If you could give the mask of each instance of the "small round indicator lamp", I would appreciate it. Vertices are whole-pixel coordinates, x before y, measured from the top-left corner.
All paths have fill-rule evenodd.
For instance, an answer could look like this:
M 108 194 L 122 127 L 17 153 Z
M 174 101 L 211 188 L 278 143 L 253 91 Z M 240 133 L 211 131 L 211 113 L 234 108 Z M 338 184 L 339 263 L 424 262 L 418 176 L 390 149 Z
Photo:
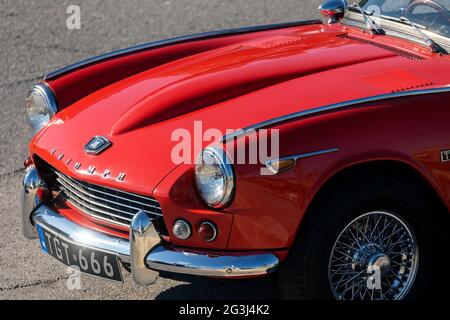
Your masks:
M 203 222 L 200 226 L 198 230 L 198 234 L 201 239 L 207 242 L 211 242 L 215 240 L 217 236 L 217 229 L 215 225 L 213 223 L 209 222 Z
M 182 240 L 187 240 L 191 235 L 191 228 L 188 222 L 184 220 L 180 219 L 174 223 L 172 231 L 175 237 Z

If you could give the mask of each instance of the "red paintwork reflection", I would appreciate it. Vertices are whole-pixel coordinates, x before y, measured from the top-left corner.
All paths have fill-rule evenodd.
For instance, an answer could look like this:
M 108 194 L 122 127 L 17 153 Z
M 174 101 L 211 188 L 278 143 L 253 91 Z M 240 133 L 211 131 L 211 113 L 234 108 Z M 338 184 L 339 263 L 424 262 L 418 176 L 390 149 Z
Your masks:
M 279 127 L 282 133 L 281 156 L 339 147 L 341 152 L 302 160 L 295 169 L 273 177 L 261 177 L 257 166 L 237 165 L 237 196 L 231 207 L 219 212 L 208 209 L 201 201 L 193 184 L 193 165 L 178 166 L 171 161 L 171 152 L 176 143 L 170 140 L 174 129 L 185 128 L 192 132 L 194 121 L 202 120 L 203 129 L 216 128 L 225 133 L 227 129 L 237 129 L 291 113 L 349 100 L 406 90 L 447 86 L 450 82 L 450 59 L 432 53 L 425 47 L 388 36 L 372 36 L 355 29 L 336 24 L 298 27 L 192 42 L 114 59 L 78 70 L 49 82 L 64 109 L 31 142 L 30 150 L 60 171 L 77 179 L 154 197 L 160 202 L 169 233 L 174 219 L 182 217 L 190 221 L 195 231 L 204 220 L 212 220 L 219 227 L 219 236 L 214 242 L 206 243 L 195 234 L 187 241 L 170 239 L 175 246 L 206 248 L 218 250 L 272 250 L 290 247 L 307 206 L 323 182 L 338 170 L 359 162 L 381 159 L 392 159 L 405 162 L 420 171 L 447 203 L 450 194 L 448 168 L 439 163 L 439 149 L 450 149 L 447 123 L 449 94 L 399 99 L 300 120 Z M 104 135 L 112 141 L 113 146 L 98 156 L 88 156 L 82 148 L 94 135 Z M 346 34 L 390 46 L 392 50 L 341 36 Z M 123 171 L 127 178 L 122 182 L 100 176 L 108 168 L 113 178 Z M 418 61 L 398 54 L 399 49 L 423 57 Z M 63 213 L 82 223 L 80 214 L 74 210 Z M 86 172 L 90 165 L 97 167 L 94 175 Z M 74 167 L 75 161 L 83 164 L 78 171 Z M 64 156 L 60 162 L 57 157 L 61 152 Z

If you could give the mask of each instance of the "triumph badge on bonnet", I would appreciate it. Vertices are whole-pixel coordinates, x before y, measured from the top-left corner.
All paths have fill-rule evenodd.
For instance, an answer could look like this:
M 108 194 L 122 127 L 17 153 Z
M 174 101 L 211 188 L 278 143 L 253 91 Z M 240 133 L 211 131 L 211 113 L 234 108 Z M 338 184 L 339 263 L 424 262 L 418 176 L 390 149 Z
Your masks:
M 84 149 L 87 154 L 93 155 L 97 155 L 99 154 L 108 148 L 112 143 L 106 138 L 102 136 L 95 136 L 86 144 Z

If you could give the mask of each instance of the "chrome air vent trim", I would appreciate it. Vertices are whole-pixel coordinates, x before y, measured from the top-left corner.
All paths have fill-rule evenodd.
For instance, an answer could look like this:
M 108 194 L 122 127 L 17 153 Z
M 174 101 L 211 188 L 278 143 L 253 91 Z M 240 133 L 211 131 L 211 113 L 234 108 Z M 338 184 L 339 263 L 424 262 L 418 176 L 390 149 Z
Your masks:
M 399 56 L 413 60 L 417 61 L 421 61 L 425 59 L 425 58 L 417 54 L 412 53 L 405 50 L 400 49 L 384 44 L 371 40 L 357 37 L 346 34 L 342 34 L 344 35 L 338 35 L 338 38 L 339 37 L 368 44 L 373 46 L 379 48 L 390 51 L 394 53 Z

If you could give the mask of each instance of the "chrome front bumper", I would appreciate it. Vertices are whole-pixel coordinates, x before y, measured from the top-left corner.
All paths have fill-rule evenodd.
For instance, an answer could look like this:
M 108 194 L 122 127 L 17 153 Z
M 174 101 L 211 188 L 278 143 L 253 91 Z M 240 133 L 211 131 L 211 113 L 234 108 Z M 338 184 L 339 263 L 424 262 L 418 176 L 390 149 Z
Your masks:
M 158 271 L 204 276 L 227 278 L 238 277 L 261 276 L 273 271 L 279 266 L 279 259 L 272 253 L 247 254 L 243 253 L 216 254 L 212 252 L 196 253 L 186 250 L 168 248 L 164 246 L 149 216 L 143 210 L 135 216 L 131 224 L 129 239 L 112 236 L 83 227 L 67 219 L 44 204 L 38 204 L 36 192 L 39 183 L 36 170 L 32 168 L 28 169 L 24 181 L 24 186 L 22 198 L 23 224 L 24 235 L 29 239 L 36 238 L 35 228 L 36 224 L 56 234 L 64 240 L 83 246 L 104 251 L 115 254 L 122 262 L 130 264 L 134 280 L 138 285 L 146 285 L 154 283 L 158 276 Z

